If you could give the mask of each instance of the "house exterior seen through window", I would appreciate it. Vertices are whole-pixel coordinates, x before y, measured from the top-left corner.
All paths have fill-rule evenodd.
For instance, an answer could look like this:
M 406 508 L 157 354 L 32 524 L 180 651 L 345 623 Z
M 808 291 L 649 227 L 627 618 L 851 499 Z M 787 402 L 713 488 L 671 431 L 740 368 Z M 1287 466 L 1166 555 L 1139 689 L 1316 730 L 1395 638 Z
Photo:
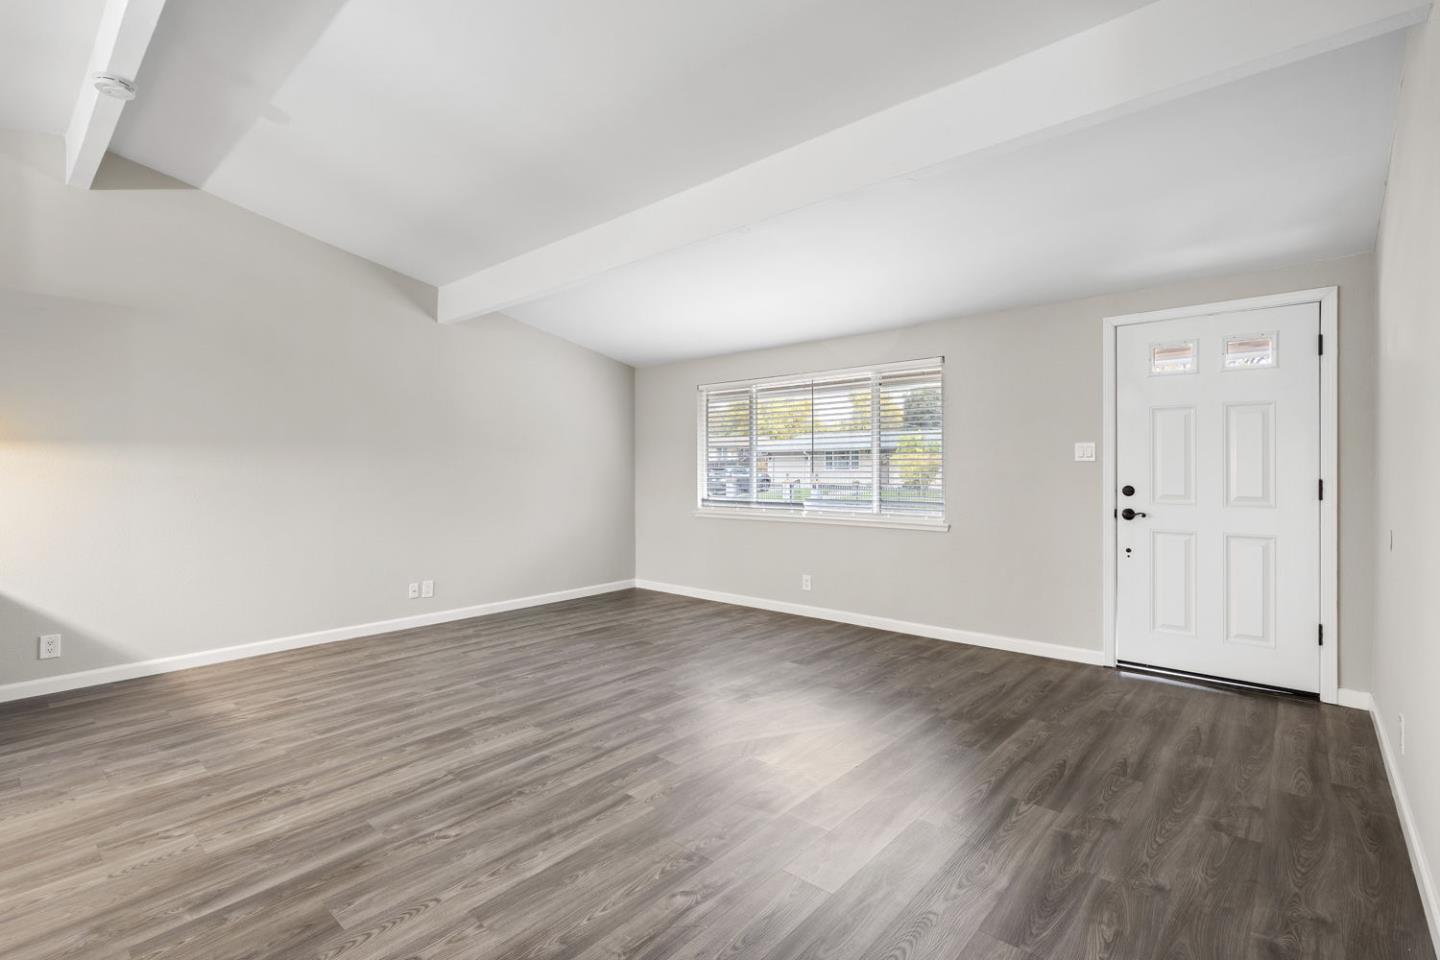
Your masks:
M 700 388 L 699 444 L 699 505 L 702 512 L 790 518 L 864 520 L 932 526 L 944 524 L 943 469 L 943 362 L 941 358 L 813 374 L 707 385 Z

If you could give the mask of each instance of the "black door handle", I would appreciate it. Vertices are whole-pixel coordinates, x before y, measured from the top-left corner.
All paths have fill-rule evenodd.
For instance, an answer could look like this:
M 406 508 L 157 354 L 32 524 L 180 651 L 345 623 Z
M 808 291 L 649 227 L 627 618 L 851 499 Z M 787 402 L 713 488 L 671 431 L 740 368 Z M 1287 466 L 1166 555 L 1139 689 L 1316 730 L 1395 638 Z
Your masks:
M 1127 521 L 1135 519 L 1137 517 L 1147 517 L 1146 513 L 1137 511 L 1127 507 L 1121 511 L 1121 517 Z

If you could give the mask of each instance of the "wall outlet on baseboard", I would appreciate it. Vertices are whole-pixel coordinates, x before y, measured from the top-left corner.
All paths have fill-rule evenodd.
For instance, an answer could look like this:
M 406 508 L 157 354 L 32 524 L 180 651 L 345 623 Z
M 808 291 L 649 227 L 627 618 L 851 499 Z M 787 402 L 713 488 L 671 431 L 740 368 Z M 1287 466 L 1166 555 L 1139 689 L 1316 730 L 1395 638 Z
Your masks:
M 60 658 L 62 654 L 62 635 L 58 634 L 51 634 L 38 637 L 38 659 L 44 659 Z
M 408 584 L 407 597 L 409 599 L 417 599 L 420 595 L 420 584 L 417 582 L 412 582 Z
M 1399 751 L 1403 757 L 1406 752 L 1406 728 L 1405 715 L 1402 713 L 1398 715 L 1399 738 Z
M 421 588 L 421 598 L 433 598 L 434 594 L 434 580 L 426 580 L 422 581 Z
M 801 589 L 804 591 L 810 591 L 812 588 L 812 578 L 810 574 L 802 574 L 801 579 Z

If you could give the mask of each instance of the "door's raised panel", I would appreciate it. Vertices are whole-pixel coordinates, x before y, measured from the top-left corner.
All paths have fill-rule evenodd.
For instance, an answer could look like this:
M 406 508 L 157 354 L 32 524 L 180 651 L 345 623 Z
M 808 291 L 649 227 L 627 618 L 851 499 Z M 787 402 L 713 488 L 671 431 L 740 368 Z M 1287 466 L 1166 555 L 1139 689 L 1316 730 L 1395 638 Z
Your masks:
M 1275 537 L 1227 535 L 1225 539 L 1225 568 L 1224 575 L 1226 640 L 1230 642 L 1273 647 L 1275 642 Z
M 1256 403 L 1234 403 L 1226 405 L 1225 448 L 1227 505 L 1235 507 L 1275 507 L 1274 481 L 1275 473 L 1275 405 L 1270 402 Z
M 1195 632 L 1194 614 L 1195 606 L 1195 534 L 1187 532 L 1153 531 L 1150 551 L 1152 596 L 1151 601 L 1152 629 L 1159 632 L 1193 636 Z
M 1151 465 L 1152 501 L 1157 504 L 1186 505 L 1195 503 L 1195 408 L 1170 406 L 1151 408 Z

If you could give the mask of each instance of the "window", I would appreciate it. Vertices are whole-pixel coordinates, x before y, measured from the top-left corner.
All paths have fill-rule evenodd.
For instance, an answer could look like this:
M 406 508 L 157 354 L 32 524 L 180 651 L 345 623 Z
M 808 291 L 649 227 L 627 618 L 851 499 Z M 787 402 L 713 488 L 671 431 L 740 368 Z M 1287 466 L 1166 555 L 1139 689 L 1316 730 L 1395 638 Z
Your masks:
M 700 387 L 699 504 L 702 512 L 760 515 L 794 519 L 818 519 L 944 526 L 942 358 L 864 368 L 704 386 Z
M 1223 370 L 1268 368 L 1276 366 L 1276 335 L 1273 333 L 1226 337 L 1224 341 Z
M 1196 372 L 1197 343 L 1193 340 L 1176 342 L 1151 344 L 1151 363 L 1150 372 L 1152 376 L 1164 376 L 1180 374 L 1191 374 Z

